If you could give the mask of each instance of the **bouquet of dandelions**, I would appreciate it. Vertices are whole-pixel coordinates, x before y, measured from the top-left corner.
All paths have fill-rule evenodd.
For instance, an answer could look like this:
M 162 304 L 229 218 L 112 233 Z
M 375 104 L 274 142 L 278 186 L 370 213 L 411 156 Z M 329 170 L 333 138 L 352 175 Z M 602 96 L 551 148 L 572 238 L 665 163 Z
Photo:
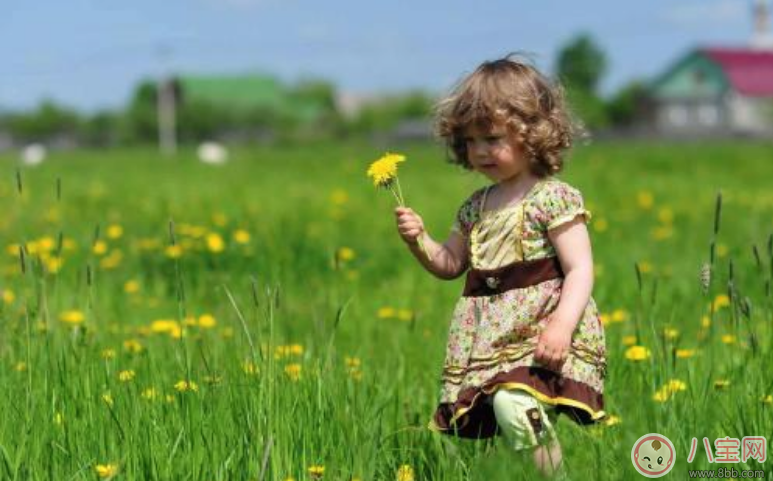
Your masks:
M 375 187 L 379 188 L 388 189 L 394 196 L 399 206 L 404 207 L 405 205 L 397 173 L 397 164 L 406 160 L 404 155 L 392 153 L 387 153 L 380 158 L 372 163 L 368 169 L 367 174 L 372 180 Z M 432 259 L 425 247 L 421 235 L 417 239 L 419 247 L 426 257 L 431 261 Z

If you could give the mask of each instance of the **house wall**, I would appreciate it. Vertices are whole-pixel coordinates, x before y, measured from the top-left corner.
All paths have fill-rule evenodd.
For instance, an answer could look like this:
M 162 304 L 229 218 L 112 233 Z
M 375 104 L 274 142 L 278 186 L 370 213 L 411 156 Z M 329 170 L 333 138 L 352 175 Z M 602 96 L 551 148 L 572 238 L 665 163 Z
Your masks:
M 758 135 L 769 134 L 773 133 L 773 98 L 758 98 L 746 97 L 735 93 L 727 94 L 727 103 L 733 132 L 739 134 Z

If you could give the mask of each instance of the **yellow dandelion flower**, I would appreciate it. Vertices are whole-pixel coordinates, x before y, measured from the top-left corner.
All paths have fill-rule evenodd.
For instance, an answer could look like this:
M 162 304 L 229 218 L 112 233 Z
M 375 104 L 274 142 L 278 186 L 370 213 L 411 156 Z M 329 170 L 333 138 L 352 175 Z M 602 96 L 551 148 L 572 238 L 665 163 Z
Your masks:
M 717 390 L 723 390 L 729 387 L 730 383 L 730 381 L 725 379 L 719 379 L 714 382 L 714 388 Z
M 350 261 L 354 259 L 356 255 L 354 250 L 348 247 L 340 247 L 337 252 L 336 255 L 339 260 L 345 262 Z
M 259 371 L 258 367 L 251 361 L 245 361 L 243 364 L 243 371 L 248 375 L 256 375 L 260 372 Z
M 640 272 L 643 274 L 647 274 L 652 272 L 654 268 L 653 269 L 653 265 L 650 262 L 646 261 L 642 261 L 637 264 Z
M 157 333 L 168 333 L 174 331 L 175 329 L 179 329 L 179 325 L 177 321 L 173 320 L 165 319 L 160 319 L 152 322 L 150 328 L 152 332 Z
M 150 387 L 145 389 L 141 392 L 141 397 L 146 400 L 151 401 L 155 400 L 158 396 L 158 391 L 154 388 Z
M 353 357 L 345 356 L 344 360 L 346 366 L 352 368 L 356 368 L 360 367 L 361 363 L 361 359 L 357 357 Z
M 198 386 L 194 381 L 179 380 L 173 387 L 179 392 L 185 392 L 189 391 L 194 392 L 198 392 Z
M 736 343 L 737 339 L 735 335 L 727 334 L 721 336 L 721 342 L 725 344 L 732 344 Z
M 760 402 L 764 404 L 773 404 L 773 395 L 769 394 L 765 395 L 764 395 L 760 398 Z
M 377 317 L 380 319 L 386 319 L 395 317 L 396 313 L 396 311 L 393 307 L 387 306 L 378 309 L 377 313 Z
M 97 240 L 99 241 L 95 242 L 92 248 L 93 253 L 100 256 L 105 254 L 107 251 L 108 246 L 107 245 L 104 241 L 100 240 Z
M 122 226 L 117 224 L 113 224 L 107 227 L 106 234 L 109 239 L 118 239 L 122 237 L 124 231 Z
M 289 346 L 289 353 L 293 355 L 298 356 L 302 355 L 304 351 L 304 349 L 302 345 L 296 343 Z
M 637 202 L 640 208 L 644 210 L 648 210 L 651 209 L 654 203 L 654 197 L 652 193 L 648 191 L 641 191 L 637 193 Z
M 130 280 L 126 281 L 123 287 L 125 293 L 129 294 L 133 294 L 138 292 L 140 289 L 140 283 L 136 280 Z
M 56 412 L 53 419 L 54 424 L 58 426 L 62 426 L 64 421 L 64 417 L 62 413 L 60 412 Z
M 292 363 L 285 366 L 284 371 L 287 376 L 293 381 L 297 381 L 300 379 L 301 375 L 302 368 L 301 364 L 296 363 Z
M 674 214 L 673 210 L 669 207 L 664 207 L 658 210 L 658 220 L 665 224 L 671 224 L 674 219 Z
M 166 247 L 164 252 L 167 257 L 172 259 L 176 259 L 181 257 L 183 253 L 183 249 L 181 245 L 177 244 L 171 245 Z
M 626 310 L 622 309 L 617 309 L 615 310 L 614 310 L 611 316 L 611 321 L 617 323 L 623 322 L 627 320 L 629 316 L 628 312 Z
M 114 464 L 107 464 L 103 465 L 99 464 L 95 466 L 95 471 L 100 478 L 107 479 L 114 477 L 118 472 L 118 466 Z
M 603 326 L 607 326 L 611 321 L 611 317 L 609 314 L 605 313 L 600 313 L 599 318 Z
M 630 347 L 625 351 L 625 355 L 626 359 L 633 361 L 643 361 L 649 359 L 651 354 L 649 349 L 645 347 L 636 345 Z
M 221 236 L 217 233 L 209 233 L 206 237 L 206 242 L 208 250 L 213 253 L 219 253 L 225 250 L 225 244 Z
M 129 382 L 133 380 L 135 378 L 136 374 L 134 370 L 122 370 L 124 371 L 120 371 L 118 377 L 121 382 Z
M 728 306 L 730 305 L 730 300 L 728 296 L 724 294 L 719 294 L 714 300 L 713 304 L 713 308 L 715 311 Z
M 388 153 L 383 156 L 371 164 L 368 169 L 367 174 L 372 180 L 375 187 L 389 187 L 391 184 L 397 176 L 397 164 L 406 160 L 405 156 L 397 154 Z
M 62 322 L 73 325 L 77 325 L 82 324 L 85 320 L 85 316 L 82 311 L 76 310 L 69 310 L 61 313 L 59 317 Z
M 400 466 L 396 473 L 396 481 L 415 481 L 415 474 L 413 469 L 409 464 L 405 464 Z
M 678 338 L 680 334 L 678 330 L 673 328 L 665 328 L 663 331 L 663 337 L 668 340 L 674 340 Z
M 308 472 L 313 479 L 318 479 L 324 476 L 325 471 L 325 467 L 323 466 L 317 465 L 313 465 L 308 468 Z
M 702 316 L 701 321 L 701 325 L 703 328 L 707 328 L 710 327 L 711 323 L 709 316 Z
M 412 310 L 408 309 L 399 309 L 397 313 L 397 318 L 402 321 L 411 321 L 413 318 L 414 314 Z
M 239 229 L 233 232 L 233 238 L 236 243 L 244 245 L 249 243 L 251 239 L 250 233 L 243 229 Z
M 696 351 L 695 349 L 677 349 L 675 353 L 676 357 L 681 359 L 685 359 L 693 357 L 695 355 Z
M 623 345 L 628 346 L 632 346 L 636 344 L 637 342 L 637 337 L 634 335 L 627 335 L 622 338 L 622 341 Z
M 114 406 L 114 401 L 112 396 L 110 392 L 106 392 L 101 397 L 103 402 L 110 407 Z
M 606 417 L 606 419 L 602 422 L 607 426 L 612 426 L 620 424 L 622 422 L 620 417 L 613 415 L 611 415 Z
M 217 323 L 215 317 L 210 314 L 202 314 L 198 319 L 197 323 L 200 328 L 207 329 L 211 329 L 215 327 Z
M 16 297 L 13 291 L 12 291 L 8 289 L 3 289 L 2 292 L 2 300 L 6 305 L 11 304 L 15 301 Z
M 134 339 L 128 339 L 123 342 L 123 346 L 126 351 L 135 354 L 142 352 L 143 348 L 142 344 L 138 340 Z
M 114 349 L 108 348 L 101 351 L 101 357 L 106 360 L 111 360 L 115 358 L 116 356 L 116 352 Z

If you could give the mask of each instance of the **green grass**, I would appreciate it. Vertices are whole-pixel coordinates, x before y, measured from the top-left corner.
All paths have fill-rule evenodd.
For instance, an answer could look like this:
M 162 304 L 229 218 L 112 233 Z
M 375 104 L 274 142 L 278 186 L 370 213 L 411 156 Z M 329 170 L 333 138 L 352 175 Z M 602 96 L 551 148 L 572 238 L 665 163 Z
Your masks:
M 417 480 L 533 479 L 532 462 L 509 452 L 503 443 L 462 441 L 433 434 L 425 428 L 435 406 L 448 322 L 463 281 L 438 281 L 423 271 L 403 246 L 394 227 L 391 196 L 373 189 L 363 172 L 382 150 L 363 144 L 322 144 L 300 148 L 236 150 L 227 166 L 200 165 L 191 151 L 166 160 L 151 150 L 60 153 L 36 169 L 17 166 L 15 157 L 0 158 L 1 242 L 0 383 L 6 395 L 0 398 L 0 480 L 97 479 L 96 465 L 116 464 L 120 479 L 257 480 L 311 479 L 310 466 L 325 466 L 324 480 L 393 480 L 401 465 L 411 465 Z M 621 418 L 620 424 L 583 429 L 562 418 L 558 427 L 570 479 L 640 479 L 629 461 L 632 444 L 645 433 L 659 432 L 675 442 L 678 462 L 668 478 L 685 479 L 687 469 L 711 468 L 701 450 L 692 465 L 686 462 L 691 439 L 773 435 L 773 405 L 759 400 L 772 393 L 771 366 L 773 190 L 770 145 L 602 143 L 578 148 L 561 177 L 581 189 L 594 216 L 591 227 L 597 273 L 594 296 L 601 310 L 614 320 L 606 326 L 609 367 L 605 396 L 607 411 Z M 459 205 L 483 180 L 444 163 L 442 148 L 430 145 L 389 146 L 409 156 L 401 168 L 401 182 L 407 202 L 423 215 L 432 236 L 443 239 Z M 717 194 L 722 191 L 721 220 L 710 290 L 704 294 L 698 279 L 702 264 L 709 262 Z M 633 336 L 653 354 L 646 362 L 626 360 L 624 337 Z M 653 401 L 653 395 L 673 378 L 687 386 L 665 402 Z M 183 336 L 151 330 L 154 320 L 174 320 Z M 209 250 L 206 237 L 216 232 L 224 243 L 222 253 Z M 770 472 L 771 462 L 724 465 Z M 712 300 L 731 291 L 730 305 L 710 311 Z M 77 326 L 60 320 L 69 309 L 84 314 Z M 198 326 L 202 314 L 214 315 L 215 326 Z M 174 386 L 187 379 L 198 388 L 181 392 Z M 694 357 L 676 358 L 676 349 L 696 349 Z M 183 252 L 178 259 L 166 254 L 173 241 Z M 250 234 L 243 245 L 233 238 L 238 229 Z M 21 243 L 29 243 L 23 263 L 17 252 Z M 126 349 L 126 340 L 141 344 L 141 352 Z M 714 389 L 719 378 L 731 381 L 727 389 Z M 118 373 L 131 370 L 135 377 L 124 383 Z M 663 334 L 668 327 L 679 332 L 673 340 Z M 703 316 L 713 319 L 708 329 L 700 327 Z M 126 292 L 126 281 L 133 281 L 137 292 Z

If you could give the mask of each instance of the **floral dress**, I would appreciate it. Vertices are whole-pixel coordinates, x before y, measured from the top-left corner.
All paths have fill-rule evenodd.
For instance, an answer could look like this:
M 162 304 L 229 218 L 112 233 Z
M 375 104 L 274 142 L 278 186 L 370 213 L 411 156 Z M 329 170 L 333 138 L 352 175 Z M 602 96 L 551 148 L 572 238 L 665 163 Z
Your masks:
M 557 412 L 566 414 L 582 425 L 603 419 L 603 384 L 606 368 L 606 355 L 603 329 L 594 300 L 590 299 L 574 331 L 568 356 L 560 372 L 553 372 L 535 362 L 533 356 L 540 333 L 546 327 L 547 317 L 557 308 L 564 279 L 556 253 L 547 236 L 549 230 L 582 216 L 588 221 L 591 215 L 584 207 L 581 193 L 567 184 L 552 177 L 539 181 L 518 204 L 491 211 L 483 211 L 489 187 L 476 191 L 459 209 L 454 229 L 464 235 L 468 242 L 470 265 L 464 294 L 455 307 L 451 324 L 442 376 L 440 403 L 430 424 L 431 429 L 464 437 L 483 438 L 499 434 L 492 407 L 487 400 L 500 388 L 524 390 L 541 401 L 555 406 Z

